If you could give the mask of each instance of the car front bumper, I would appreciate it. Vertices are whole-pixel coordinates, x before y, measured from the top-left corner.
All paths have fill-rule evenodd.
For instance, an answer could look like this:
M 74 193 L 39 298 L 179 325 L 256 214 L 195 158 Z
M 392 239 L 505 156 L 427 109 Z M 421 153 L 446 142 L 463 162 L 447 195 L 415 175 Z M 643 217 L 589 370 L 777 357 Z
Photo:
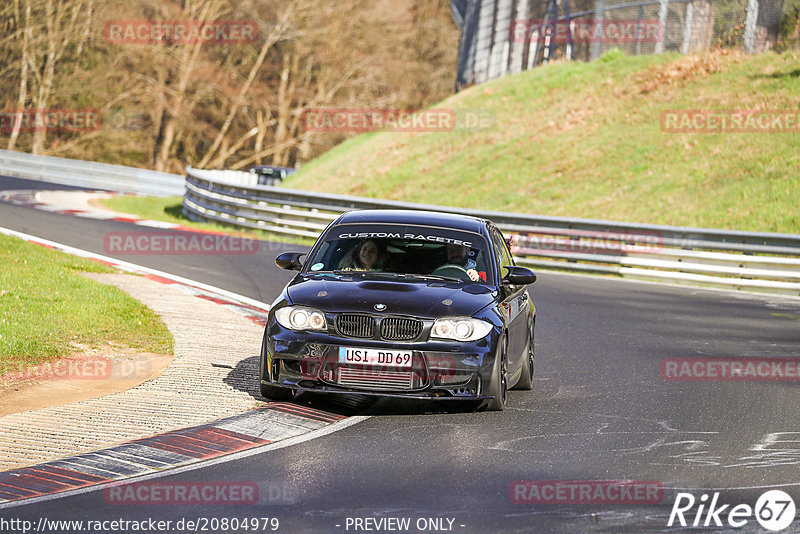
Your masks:
M 273 323 L 268 327 L 261 359 L 261 384 L 290 388 L 297 391 L 310 391 L 322 393 L 353 393 L 394 397 L 451 400 L 464 399 L 483 400 L 493 398 L 484 394 L 484 390 L 491 377 L 499 336 L 494 329 L 485 337 L 473 342 L 437 341 L 412 342 L 408 343 L 334 337 L 327 333 L 295 332 Z M 413 359 L 411 368 L 402 370 L 374 365 L 339 363 L 339 352 L 341 347 L 399 351 L 411 351 Z

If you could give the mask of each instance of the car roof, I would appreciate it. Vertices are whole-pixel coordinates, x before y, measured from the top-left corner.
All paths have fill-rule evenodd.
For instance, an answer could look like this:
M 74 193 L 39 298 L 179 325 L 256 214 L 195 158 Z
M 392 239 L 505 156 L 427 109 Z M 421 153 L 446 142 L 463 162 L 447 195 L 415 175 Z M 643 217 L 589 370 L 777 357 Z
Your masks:
M 337 219 L 336 224 L 344 224 L 383 223 L 423 225 L 455 229 L 483 234 L 483 229 L 488 221 L 481 219 L 464 215 L 430 211 L 411 210 L 370 209 L 372 210 L 355 210 L 346 212 Z
M 272 170 L 281 170 L 286 171 L 288 175 L 294 173 L 298 170 L 295 168 L 282 166 L 270 165 L 264 165 L 260 164 L 258 165 L 253 165 L 249 167 L 250 171 L 267 169 Z

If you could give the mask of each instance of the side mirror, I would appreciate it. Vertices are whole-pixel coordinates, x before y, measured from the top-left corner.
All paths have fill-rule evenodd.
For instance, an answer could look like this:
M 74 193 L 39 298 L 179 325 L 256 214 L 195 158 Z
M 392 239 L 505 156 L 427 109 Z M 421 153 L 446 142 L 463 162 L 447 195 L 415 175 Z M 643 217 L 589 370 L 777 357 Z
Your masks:
M 502 279 L 502 283 L 505 285 L 526 285 L 535 283 L 537 277 L 531 270 L 523 267 L 515 266 L 504 267 L 508 272 Z
M 303 265 L 299 258 L 307 254 L 303 252 L 284 252 L 277 256 L 275 260 L 276 265 L 283 269 L 292 270 L 301 270 Z

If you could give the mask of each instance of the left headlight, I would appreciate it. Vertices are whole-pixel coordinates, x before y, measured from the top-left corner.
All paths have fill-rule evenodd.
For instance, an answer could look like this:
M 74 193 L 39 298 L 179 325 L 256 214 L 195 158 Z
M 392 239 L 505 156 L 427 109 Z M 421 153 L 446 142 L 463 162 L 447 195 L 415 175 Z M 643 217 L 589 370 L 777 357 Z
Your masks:
M 491 331 L 492 327 L 491 323 L 471 317 L 448 317 L 436 319 L 432 328 L 430 337 L 438 339 L 450 339 L 458 341 L 474 341 L 484 337 Z
M 285 328 L 293 330 L 327 330 L 327 325 L 325 315 L 321 311 L 314 308 L 299 306 L 287 306 L 279 309 L 275 313 L 275 317 L 278 323 Z

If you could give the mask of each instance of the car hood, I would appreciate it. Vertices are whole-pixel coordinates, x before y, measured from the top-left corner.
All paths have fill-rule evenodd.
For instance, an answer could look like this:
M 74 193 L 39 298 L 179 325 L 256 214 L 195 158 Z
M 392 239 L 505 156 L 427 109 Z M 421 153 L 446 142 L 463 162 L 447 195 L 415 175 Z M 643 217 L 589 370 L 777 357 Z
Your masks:
M 446 316 L 471 316 L 492 302 L 496 296 L 492 288 L 480 284 L 439 281 L 419 280 L 398 281 L 373 279 L 362 275 L 339 275 L 320 273 L 311 275 L 299 275 L 287 286 L 287 295 L 292 303 L 313 306 L 328 312 L 376 312 L 375 306 L 381 304 L 386 306 L 384 313 L 431 318 Z

